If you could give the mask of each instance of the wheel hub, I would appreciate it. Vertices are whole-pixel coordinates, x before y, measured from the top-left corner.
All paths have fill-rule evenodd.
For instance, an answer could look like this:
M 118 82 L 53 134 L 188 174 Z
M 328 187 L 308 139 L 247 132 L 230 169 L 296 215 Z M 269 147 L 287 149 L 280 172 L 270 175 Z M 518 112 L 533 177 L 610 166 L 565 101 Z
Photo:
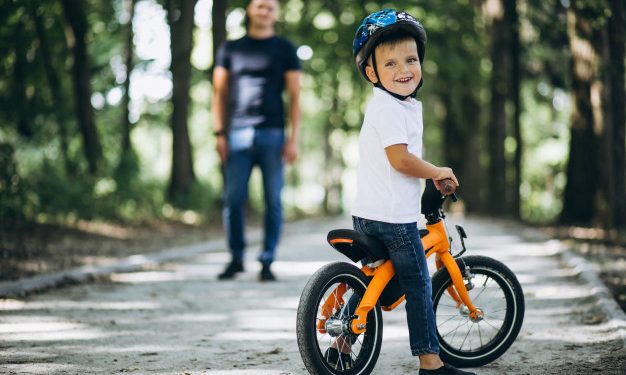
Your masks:
M 481 308 L 476 308 L 476 313 L 472 314 L 468 307 L 464 305 L 460 306 L 459 311 L 460 315 L 467 318 L 471 320 L 472 322 L 477 323 L 483 320 L 484 314 L 484 313 Z
M 325 329 L 331 337 L 336 337 L 342 335 L 350 334 L 350 327 L 348 321 L 343 319 L 333 318 L 329 318 L 325 324 Z

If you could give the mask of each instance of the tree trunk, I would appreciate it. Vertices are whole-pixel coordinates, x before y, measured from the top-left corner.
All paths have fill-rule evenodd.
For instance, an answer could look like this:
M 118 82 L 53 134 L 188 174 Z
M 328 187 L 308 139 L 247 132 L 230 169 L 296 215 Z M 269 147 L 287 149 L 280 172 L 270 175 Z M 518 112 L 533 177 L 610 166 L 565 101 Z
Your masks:
M 485 191 L 480 187 L 484 186 L 485 176 L 485 171 L 480 161 L 480 157 L 482 149 L 480 144 L 482 131 L 480 117 L 480 104 L 477 97 L 474 92 L 466 89 L 461 96 L 461 107 L 463 115 L 463 121 L 462 126 L 467 127 L 468 125 L 472 127 L 465 132 L 463 143 L 463 147 L 461 181 L 463 193 L 462 195 L 468 212 L 485 212 Z
M 612 181 L 609 185 L 610 193 L 609 206 L 613 209 L 611 221 L 614 226 L 620 228 L 626 228 L 626 139 L 625 135 L 626 125 L 625 109 L 626 105 L 625 82 L 624 78 L 625 70 L 624 60 L 625 56 L 625 26 L 626 20 L 623 0 L 610 0 L 611 16 L 608 20 L 608 67 L 606 77 L 606 82 L 608 86 L 607 105 L 611 123 L 608 137 L 611 153 L 608 157 L 612 160 L 612 168 L 609 172 Z
M 520 91 L 520 50 L 519 29 L 518 14 L 515 0 L 505 0 L 505 13 L 507 16 L 510 29 L 510 41 L 509 45 L 510 65 L 510 85 L 509 96 L 513 109 L 511 122 L 513 126 L 513 133 L 516 145 L 514 156 L 514 173 L 511 203 L 511 210 L 517 218 L 521 218 L 520 203 L 520 190 L 522 178 L 522 156 L 523 142 L 521 132 L 520 118 L 521 114 Z
M 497 215 L 505 214 L 508 200 L 506 192 L 506 165 L 504 144 L 506 131 L 506 113 L 505 109 L 507 94 L 507 75 L 509 71 L 507 58 L 508 38 L 507 32 L 509 28 L 504 6 L 502 0 L 489 0 L 488 4 L 487 15 L 491 21 L 490 36 L 491 41 L 490 52 L 492 67 L 490 88 L 491 93 L 490 110 L 490 119 L 488 127 L 488 148 L 490 163 L 488 171 L 489 193 L 489 204 L 490 212 Z
M 130 90 L 131 74 L 134 66 L 133 61 L 134 54 L 133 31 L 133 21 L 135 10 L 135 0 L 125 0 L 124 4 L 129 14 L 129 20 L 127 29 L 125 58 L 126 76 L 124 84 L 124 90 L 122 114 L 122 154 L 128 154 L 133 152 L 131 142 L 130 135 L 131 131 L 130 112 L 129 106 L 130 102 Z
M 471 90 L 461 87 L 457 87 L 442 91 L 439 95 L 447 111 L 443 120 L 444 150 L 446 164 L 453 169 L 463 188 L 463 201 L 468 212 L 479 212 L 485 208 L 481 199 L 480 188 L 483 181 L 481 177 L 483 175 L 479 160 L 479 149 L 477 144 L 479 133 L 477 129 L 480 123 L 479 118 L 479 105 L 476 101 Z M 456 104 L 455 99 L 461 103 Z
M 578 224 L 587 225 L 591 224 L 593 219 L 599 172 L 598 165 L 598 141 L 594 128 L 594 124 L 598 125 L 594 116 L 594 107 L 592 101 L 592 90 L 597 90 L 597 80 L 596 67 L 598 63 L 598 56 L 593 29 L 589 19 L 584 9 L 577 8 L 573 5 L 568 11 L 568 35 L 572 56 L 572 94 L 573 102 L 572 107 L 570 153 L 567 169 L 567 182 L 564 194 L 563 208 L 560 219 L 561 224 Z
M 331 139 L 332 133 L 335 129 L 340 129 L 343 123 L 341 115 L 343 112 L 341 106 L 341 100 L 339 96 L 339 91 L 341 83 L 335 74 L 330 81 L 328 92 L 329 97 L 331 97 L 331 107 L 328 112 L 328 118 L 324 125 L 324 154 L 325 170 L 323 183 L 325 192 L 323 201 L 324 213 L 330 215 L 338 215 L 342 213 L 342 198 L 343 194 L 342 185 L 342 175 L 345 167 L 341 153 L 333 143 Z M 328 10 L 338 18 L 341 10 L 337 2 L 332 2 L 328 4 Z
M 29 11 L 33 20 L 41 54 L 41 63 L 43 67 L 50 90 L 52 103 L 59 131 L 61 151 L 65 167 L 65 171 L 69 174 L 74 172 L 74 167 L 70 161 L 66 120 L 67 116 L 67 108 L 61 93 L 61 86 L 59 78 L 53 66 L 53 61 L 49 46 L 49 41 L 47 37 L 48 33 L 43 24 L 42 19 L 38 13 L 38 9 L 32 0 L 29 0 Z
M 459 91 L 451 89 L 443 91 L 440 95 L 442 103 L 446 110 L 445 116 L 442 121 L 443 127 L 443 148 L 446 164 L 452 168 L 460 181 L 464 181 L 464 174 L 465 166 L 463 162 L 465 147 L 467 144 L 461 127 L 455 115 L 454 106 L 454 98 L 452 93 Z
M 129 19 L 126 27 L 125 56 L 124 55 L 125 63 L 126 75 L 124 83 L 124 95 L 122 100 L 121 135 L 122 144 L 118 164 L 115 173 L 115 178 L 119 186 L 125 186 L 135 179 L 139 170 L 138 159 L 136 154 L 132 146 L 131 138 L 132 124 L 130 120 L 130 90 L 131 76 L 134 66 L 134 41 L 133 22 L 135 11 L 135 0 L 124 0 L 124 7 L 128 13 Z
M 93 109 L 91 105 L 91 94 L 89 61 L 87 51 L 86 38 L 86 34 L 88 30 L 87 18 L 83 8 L 83 2 L 79 0 L 62 0 L 62 3 L 65 15 L 70 27 L 67 31 L 68 41 L 68 45 L 73 53 L 73 60 L 72 72 L 75 97 L 75 101 L 78 123 L 83 137 L 85 154 L 88 164 L 90 173 L 95 174 L 97 173 L 102 155 L 102 150 L 95 123 Z
M 188 126 L 188 116 L 190 99 L 189 95 L 191 72 L 191 57 L 194 22 L 194 8 L 197 0 L 169 0 L 167 7 L 171 38 L 171 67 L 173 87 L 172 100 L 173 107 L 171 123 L 173 137 L 172 166 L 169 193 L 170 198 L 175 198 L 188 193 L 195 179 L 193 170 L 192 149 L 189 137 Z
M 334 92 L 330 93 L 331 97 L 331 106 L 328 112 L 329 115 L 327 121 L 325 121 L 323 129 L 324 169 L 325 172 L 322 179 L 322 183 L 324 188 L 324 196 L 322 204 L 325 215 L 339 215 L 342 211 L 342 193 L 341 178 L 344 168 L 343 159 L 338 151 L 333 145 L 331 141 L 331 137 L 333 130 L 340 127 L 339 102 L 339 98 L 337 93 L 339 86 L 339 82 L 334 78 L 332 85 Z
M 30 138 L 33 134 L 30 123 L 28 99 L 26 93 L 27 87 L 26 78 L 26 70 L 28 63 L 26 57 L 26 42 L 24 39 L 24 29 L 23 20 L 18 20 L 15 25 L 13 40 L 15 47 L 15 58 L 13 68 L 13 79 L 14 86 L 13 90 L 15 103 L 15 110 L 17 118 L 17 129 L 19 134 L 25 137 Z

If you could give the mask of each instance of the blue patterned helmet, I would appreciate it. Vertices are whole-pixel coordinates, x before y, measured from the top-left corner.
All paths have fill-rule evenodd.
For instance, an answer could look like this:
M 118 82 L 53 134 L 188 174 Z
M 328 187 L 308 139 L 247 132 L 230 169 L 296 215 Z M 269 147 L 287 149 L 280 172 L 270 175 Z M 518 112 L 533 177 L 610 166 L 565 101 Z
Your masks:
M 366 63 L 374 48 L 378 45 L 382 35 L 394 31 L 401 29 L 406 31 L 415 38 L 417 45 L 420 64 L 424 60 L 426 40 L 426 32 L 423 26 L 414 17 L 403 11 L 399 12 L 393 9 L 385 9 L 371 14 L 364 19 L 358 28 L 353 43 L 353 53 L 357 67 L 363 76 L 367 79 L 365 72 Z

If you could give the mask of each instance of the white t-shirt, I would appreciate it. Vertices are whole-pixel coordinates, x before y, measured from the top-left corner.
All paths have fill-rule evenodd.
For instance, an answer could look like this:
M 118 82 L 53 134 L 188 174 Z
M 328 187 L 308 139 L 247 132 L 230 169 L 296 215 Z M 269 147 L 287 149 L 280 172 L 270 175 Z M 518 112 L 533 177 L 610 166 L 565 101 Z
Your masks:
M 423 123 L 421 102 L 414 99 L 400 101 L 379 88 L 374 88 L 374 94 L 368 103 L 359 137 L 359 163 L 357 171 L 357 195 L 351 210 L 352 215 L 367 219 L 391 223 L 409 223 L 418 221 L 420 214 L 421 185 L 420 179 L 402 174 L 392 167 L 386 155 L 385 148 L 397 144 L 406 144 L 409 153 L 422 158 L 422 145 Z

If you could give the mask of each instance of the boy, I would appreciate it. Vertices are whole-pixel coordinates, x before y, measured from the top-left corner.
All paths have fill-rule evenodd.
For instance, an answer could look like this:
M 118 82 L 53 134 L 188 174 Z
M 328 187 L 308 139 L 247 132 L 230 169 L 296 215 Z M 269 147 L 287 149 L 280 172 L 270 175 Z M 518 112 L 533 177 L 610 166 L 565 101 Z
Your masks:
M 439 356 L 439 345 L 431 296 L 431 283 L 424 251 L 418 233 L 417 222 L 420 212 L 421 179 L 433 179 L 437 188 L 441 188 L 439 181 L 450 178 L 457 186 L 458 182 L 451 168 L 439 167 L 422 160 L 422 104 L 413 98 L 422 84 L 421 64 L 424 60 L 426 36 L 423 26 L 408 13 L 386 9 L 367 16 L 357 30 L 354 45 L 355 62 L 361 74 L 375 86 L 373 95 L 368 104 L 359 138 L 359 150 L 360 160 L 357 173 L 357 195 L 352 210 L 354 229 L 382 240 L 388 248 L 392 262 L 405 293 L 407 317 L 412 355 L 419 356 L 421 374 L 472 374 L 443 363 Z

